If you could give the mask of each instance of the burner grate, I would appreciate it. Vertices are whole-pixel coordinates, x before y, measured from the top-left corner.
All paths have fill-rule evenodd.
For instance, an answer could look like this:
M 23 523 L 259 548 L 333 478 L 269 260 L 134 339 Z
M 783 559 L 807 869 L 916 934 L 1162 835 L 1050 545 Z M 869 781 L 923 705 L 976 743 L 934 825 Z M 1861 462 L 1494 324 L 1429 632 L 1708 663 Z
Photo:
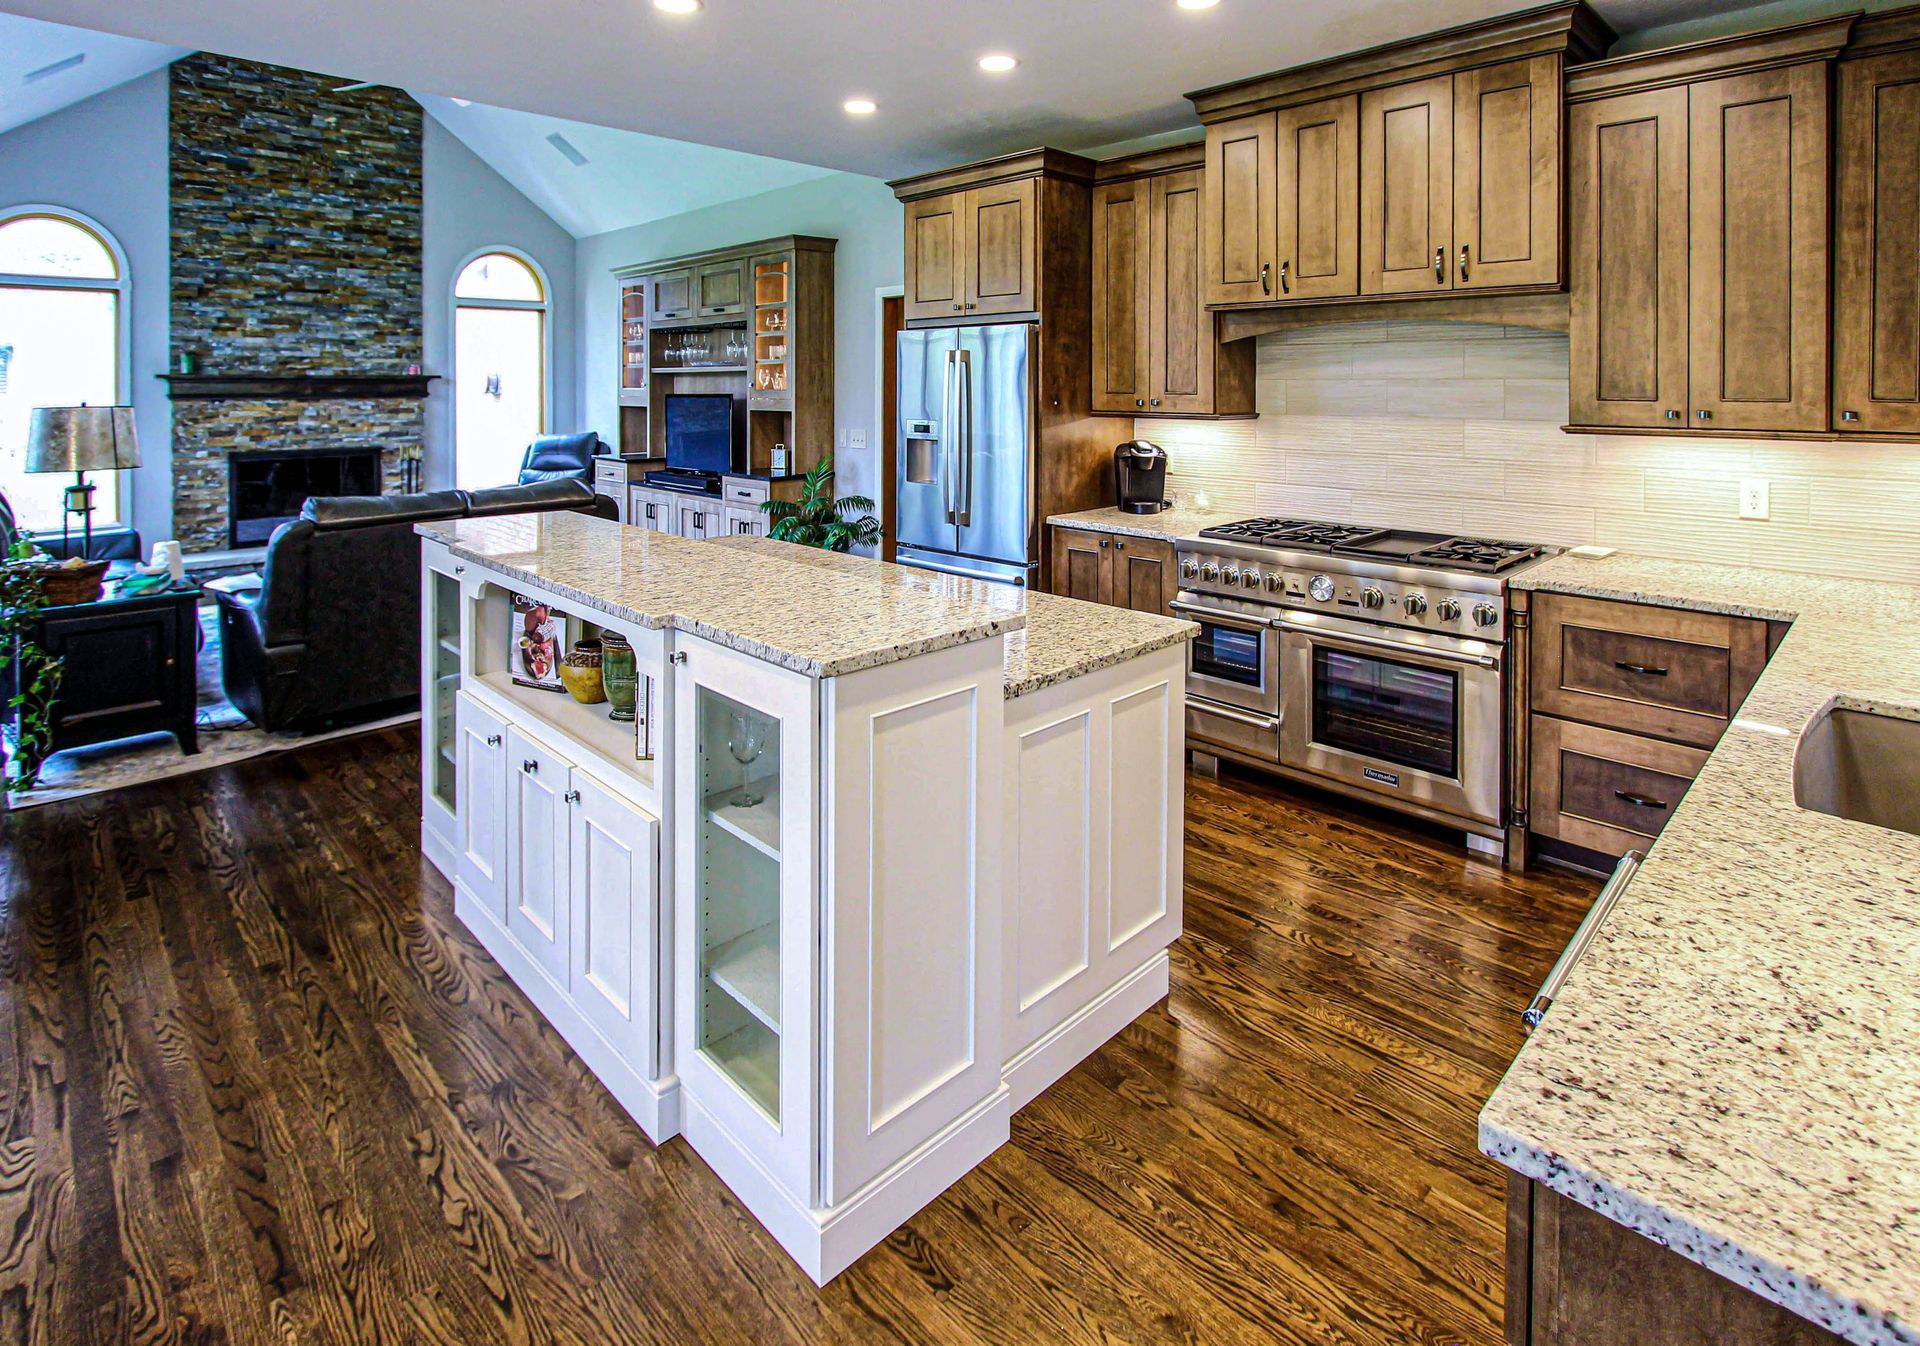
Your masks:
M 1323 550 L 1352 545 L 1379 535 L 1382 529 L 1320 521 L 1272 517 L 1246 520 L 1201 530 L 1200 537 L 1276 546 L 1289 546 Z
M 1409 559 L 1416 564 L 1442 565 L 1485 572 L 1497 572 L 1539 555 L 1545 550 L 1540 545 L 1515 543 L 1489 539 L 1452 538 L 1413 553 Z

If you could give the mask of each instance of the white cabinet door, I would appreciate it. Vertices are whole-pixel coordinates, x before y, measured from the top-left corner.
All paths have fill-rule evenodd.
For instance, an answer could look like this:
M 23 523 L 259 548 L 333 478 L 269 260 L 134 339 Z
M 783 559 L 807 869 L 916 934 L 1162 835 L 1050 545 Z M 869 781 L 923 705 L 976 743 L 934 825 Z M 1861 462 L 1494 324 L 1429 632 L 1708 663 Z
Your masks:
M 654 1011 L 656 934 L 660 927 L 657 881 L 658 821 L 600 785 L 584 772 L 574 771 L 571 786 L 577 794 L 570 811 L 571 939 L 570 983 L 573 1003 L 645 1079 L 656 1078 L 658 1049 Z
M 767 536 L 768 528 L 766 516 L 757 508 L 728 505 L 723 511 L 724 531 L 727 535 Z
M 804 1209 L 816 1204 L 819 1055 L 819 933 L 816 922 L 817 856 L 817 685 L 813 680 L 698 639 L 676 638 L 683 659 L 674 675 L 675 903 L 675 1060 L 684 1088 L 714 1122 Z
M 506 782 L 506 727 L 503 721 L 463 692 L 456 697 L 458 778 L 457 881 L 498 920 L 505 921 Z
M 569 880 L 571 764 L 509 726 L 506 747 L 507 807 L 506 922 L 510 935 L 565 989 L 568 985 L 570 884 Z
M 719 505 L 710 503 L 693 504 L 680 502 L 678 506 L 679 525 L 677 531 L 681 537 L 702 539 L 721 533 L 720 510 Z
M 625 521 L 632 526 L 667 533 L 676 533 L 678 526 L 678 503 L 671 499 L 662 499 L 658 493 L 630 487 L 628 513 Z

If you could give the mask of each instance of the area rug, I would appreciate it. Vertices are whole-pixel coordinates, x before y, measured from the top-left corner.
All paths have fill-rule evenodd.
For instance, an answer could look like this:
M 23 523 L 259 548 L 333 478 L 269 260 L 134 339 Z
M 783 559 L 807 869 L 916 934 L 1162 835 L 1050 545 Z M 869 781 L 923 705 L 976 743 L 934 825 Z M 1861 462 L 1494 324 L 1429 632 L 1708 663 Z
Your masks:
M 327 740 L 369 732 L 418 720 L 417 712 L 315 734 L 264 731 L 249 723 L 226 698 L 221 683 L 217 611 L 207 604 L 198 612 L 204 638 L 197 662 L 199 753 L 184 754 L 171 734 L 154 734 L 60 752 L 48 760 L 36 789 L 7 797 L 7 808 L 22 809 L 202 771 Z

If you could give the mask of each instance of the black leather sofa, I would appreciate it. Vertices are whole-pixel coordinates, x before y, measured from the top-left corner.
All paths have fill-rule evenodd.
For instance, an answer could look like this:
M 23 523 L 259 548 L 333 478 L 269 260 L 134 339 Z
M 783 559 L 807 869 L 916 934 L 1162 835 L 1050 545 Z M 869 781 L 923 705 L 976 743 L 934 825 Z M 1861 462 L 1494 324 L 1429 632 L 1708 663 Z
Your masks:
M 277 529 L 268 543 L 265 571 L 257 578 L 217 581 L 208 586 L 219 607 L 223 685 L 229 700 L 260 728 L 310 732 L 416 709 L 419 701 L 420 550 L 414 524 L 462 517 L 568 510 L 615 518 L 614 504 L 577 479 L 563 478 L 484 490 L 309 499 L 298 519 Z
M 591 485 L 594 456 L 610 450 L 594 431 L 568 435 L 543 436 L 532 441 L 524 455 L 518 479 L 521 484 L 557 479 L 575 479 Z

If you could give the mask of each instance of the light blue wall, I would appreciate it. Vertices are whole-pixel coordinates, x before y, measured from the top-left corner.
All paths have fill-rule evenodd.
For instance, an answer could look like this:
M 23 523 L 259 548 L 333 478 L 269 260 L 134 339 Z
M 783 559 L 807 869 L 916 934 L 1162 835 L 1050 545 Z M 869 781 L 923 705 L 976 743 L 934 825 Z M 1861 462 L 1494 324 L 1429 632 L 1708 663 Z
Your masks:
M 584 411 L 583 428 L 595 428 L 610 443 L 618 438 L 618 314 L 614 270 L 657 259 L 794 233 L 835 238 L 836 420 L 839 430 L 864 429 L 868 447 L 862 451 L 836 449 L 838 492 L 874 495 L 879 482 L 876 467 L 879 363 L 876 290 L 900 285 L 903 273 L 903 210 L 883 181 L 856 175 L 837 174 L 747 198 L 578 241 L 578 330 L 582 337 L 579 400 Z
M 578 413 L 575 239 L 429 114 L 424 124 L 423 181 L 424 352 L 427 372 L 440 374 L 426 405 L 424 477 L 428 488 L 451 487 L 454 400 L 452 348 L 452 287 L 458 268 L 478 250 L 506 245 L 537 260 L 550 284 L 553 370 L 549 425 L 556 434 L 583 428 Z
M 164 384 L 156 377 L 166 366 L 169 302 L 167 135 L 168 72 L 163 68 L 0 136 L 0 209 L 31 203 L 64 207 L 93 218 L 113 234 L 127 256 L 130 275 L 131 366 L 125 380 L 136 414 L 144 466 L 132 473 L 131 520 L 148 543 L 171 535 L 171 414 Z

